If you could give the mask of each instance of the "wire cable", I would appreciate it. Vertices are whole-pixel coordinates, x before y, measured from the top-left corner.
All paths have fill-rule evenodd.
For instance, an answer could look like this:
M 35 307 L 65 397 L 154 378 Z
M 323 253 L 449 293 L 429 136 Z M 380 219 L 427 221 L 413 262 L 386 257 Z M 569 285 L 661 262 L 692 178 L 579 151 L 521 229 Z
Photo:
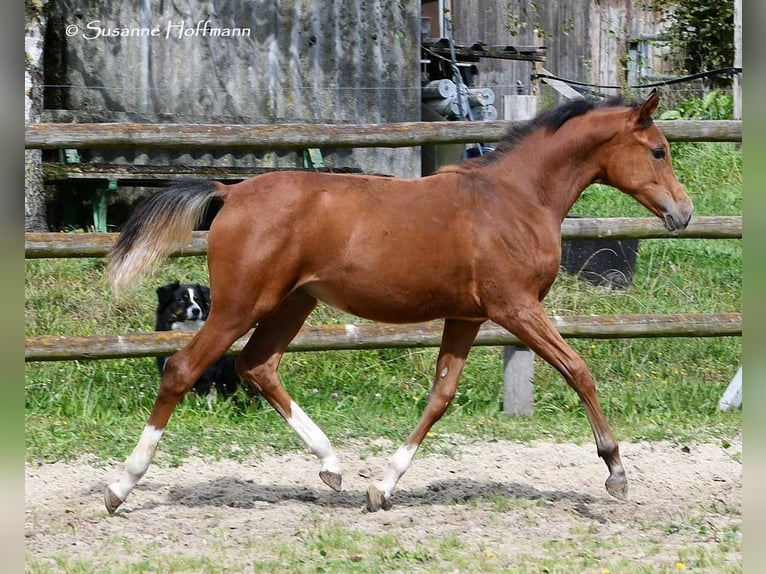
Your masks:
M 697 79 L 719 75 L 730 74 L 742 74 L 742 67 L 725 67 L 695 74 L 646 84 L 630 85 L 626 87 L 634 89 L 658 87 L 690 81 Z M 582 82 L 559 77 L 552 74 L 538 73 L 532 73 L 530 79 L 551 79 L 572 85 L 585 87 L 605 89 L 624 89 L 625 86 L 611 85 L 601 85 Z

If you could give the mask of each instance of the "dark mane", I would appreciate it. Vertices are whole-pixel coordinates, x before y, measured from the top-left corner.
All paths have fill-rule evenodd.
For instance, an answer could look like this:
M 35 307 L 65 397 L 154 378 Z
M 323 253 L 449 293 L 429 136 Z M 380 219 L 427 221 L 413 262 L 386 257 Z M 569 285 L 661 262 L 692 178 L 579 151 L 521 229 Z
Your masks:
M 627 101 L 621 96 L 615 96 L 603 101 L 591 99 L 579 99 L 571 100 L 557 107 L 542 111 L 530 120 L 514 123 L 494 147 L 494 151 L 475 158 L 468 159 L 454 167 L 481 166 L 491 162 L 514 148 L 531 134 L 543 128 L 553 132 L 557 131 L 564 123 L 573 118 L 584 114 L 595 109 L 617 107 L 640 107 L 641 101 Z

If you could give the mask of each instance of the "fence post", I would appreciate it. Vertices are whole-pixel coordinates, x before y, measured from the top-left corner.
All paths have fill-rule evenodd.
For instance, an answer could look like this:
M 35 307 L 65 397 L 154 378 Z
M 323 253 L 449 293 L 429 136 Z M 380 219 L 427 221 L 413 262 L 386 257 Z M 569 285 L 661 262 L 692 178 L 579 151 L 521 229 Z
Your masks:
M 505 414 L 511 416 L 531 416 L 534 408 L 534 394 L 532 382 L 534 373 L 534 353 L 525 346 L 504 346 L 504 398 L 503 405 Z
M 737 408 L 742 407 L 742 368 L 741 365 L 717 404 L 720 411 L 726 411 Z
M 742 68 L 742 0 L 735 0 L 734 5 L 734 66 Z M 733 105 L 733 119 L 742 120 L 742 93 L 741 78 L 739 74 L 733 73 L 733 94 L 734 98 Z
M 503 119 L 506 121 L 525 121 L 533 118 L 536 112 L 537 104 L 537 97 L 532 95 L 503 95 L 503 104 L 504 114 Z

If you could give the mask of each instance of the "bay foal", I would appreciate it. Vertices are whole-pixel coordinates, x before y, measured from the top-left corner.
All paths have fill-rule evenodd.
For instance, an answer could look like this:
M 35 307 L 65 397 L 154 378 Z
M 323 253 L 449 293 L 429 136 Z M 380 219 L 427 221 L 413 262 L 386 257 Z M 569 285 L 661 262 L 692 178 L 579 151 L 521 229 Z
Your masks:
M 420 421 L 393 456 L 381 481 L 369 486 L 366 505 L 371 512 L 389 505 L 395 487 L 430 428 L 443 415 L 453 398 L 463 366 L 480 326 L 489 319 L 503 326 L 559 371 L 581 399 L 594 433 L 597 451 L 608 467 L 607 492 L 617 498 L 627 497 L 627 481 L 617 443 L 600 408 L 590 370 L 553 327 L 541 304 L 560 268 L 560 224 L 583 190 L 594 182 L 606 183 L 637 199 L 672 231 L 687 227 L 693 205 L 674 175 L 667 140 L 651 119 L 660 99 L 656 91 L 637 103 L 573 101 L 514 127 L 493 152 L 416 180 L 306 172 L 279 172 L 262 175 L 230 186 L 204 180 L 184 181 L 161 191 L 136 208 L 109 255 L 108 272 L 116 291 L 155 267 L 176 248 L 186 243 L 211 200 L 223 202 L 209 231 L 208 256 L 212 304 L 208 320 L 189 344 L 169 359 L 152 412 L 137 445 L 126 461 L 121 478 L 106 488 L 105 505 L 110 513 L 120 506 L 146 471 L 175 407 L 197 378 L 249 329 L 256 327 L 237 362 L 237 370 L 284 418 L 321 463 L 320 478 L 335 491 L 341 488 L 341 464 L 326 435 L 289 396 L 276 373 L 283 353 L 319 300 L 355 315 L 380 322 L 403 323 L 445 319 L 433 386 Z

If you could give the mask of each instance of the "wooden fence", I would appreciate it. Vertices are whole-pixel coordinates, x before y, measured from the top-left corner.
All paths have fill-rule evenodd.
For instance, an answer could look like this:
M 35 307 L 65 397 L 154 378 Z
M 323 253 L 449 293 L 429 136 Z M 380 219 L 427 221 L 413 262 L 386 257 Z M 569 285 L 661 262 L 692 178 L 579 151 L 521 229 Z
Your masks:
M 508 122 L 435 122 L 429 123 L 369 124 L 215 125 L 155 124 L 34 124 L 26 126 L 25 148 L 53 149 L 70 148 L 143 147 L 271 150 L 328 147 L 401 147 L 425 144 L 486 142 L 498 141 L 508 128 Z M 737 336 L 742 334 L 742 316 L 738 313 L 707 314 L 625 315 L 552 317 L 551 321 L 565 338 L 697 337 Z M 158 356 L 171 354 L 188 342 L 192 333 L 166 332 L 82 337 L 78 336 L 47 336 L 27 337 L 25 344 L 25 361 L 54 361 Z M 441 335 L 441 322 L 405 326 L 364 323 L 341 325 L 305 326 L 289 347 L 288 351 L 307 351 L 384 348 L 438 347 Z M 562 225 L 563 239 L 690 238 L 742 238 L 742 217 L 694 217 L 688 229 L 670 234 L 656 218 L 567 218 Z M 25 233 L 25 258 L 103 257 L 117 237 L 112 233 Z M 657 121 L 669 141 L 702 141 L 739 142 L 742 136 L 742 121 Z M 513 349 L 520 341 L 492 322 L 481 328 L 476 345 L 506 346 L 506 413 L 527 414 L 532 411 L 529 401 L 519 405 L 513 394 L 525 394 L 531 383 L 513 374 Z M 204 255 L 207 247 L 207 232 L 194 232 L 192 243 L 174 252 L 174 256 Z M 229 352 L 239 351 L 247 338 L 242 338 Z
M 279 150 L 330 147 L 336 148 L 365 147 L 406 147 L 427 144 L 443 144 L 493 142 L 500 140 L 508 128 L 508 121 L 483 121 L 479 122 L 451 121 L 447 122 L 408 122 L 384 124 L 296 124 L 262 125 L 253 124 L 235 125 L 211 124 L 136 124 L 118 123 L 68 124 L 51 123 L 27 125 L 25 131 L 25 147 L 38 149 L 132 147 L 154 147 L 161 148 Z M 698 141 L 739 142 L 742 137 L 742 122 L 734 120 L 656 121 L 669 141 Z
M 717 313 L 713 314 L 654 314 L 550 317 L 552 322 L 564 338 L 611 339 L 615 338 L 702 337 L 735 336 L 741 334 L 741 313 Z M 93 336 L 47 336 L 27 337 L 25 347 L 25 361 L 59 361 L 149 357 L 170 355 L 190 341 L 194 332 L 166 331 L 162 332 Z M 394 348 L 426 348 L 439 346 L 442 332 L 442 321 L 433 321 L 411 325 L 392 325 L 376 323 L 363 323 L 334 325 L 304 326 L 287 349 L 293 352 Z M 520 340 L 498 325 L 489 322 L 482 327 L 475 343 L 479 346 L 521 346 Z M 247 341 L 248 334 L 231 346 L 230 353 L 239 352 Z

